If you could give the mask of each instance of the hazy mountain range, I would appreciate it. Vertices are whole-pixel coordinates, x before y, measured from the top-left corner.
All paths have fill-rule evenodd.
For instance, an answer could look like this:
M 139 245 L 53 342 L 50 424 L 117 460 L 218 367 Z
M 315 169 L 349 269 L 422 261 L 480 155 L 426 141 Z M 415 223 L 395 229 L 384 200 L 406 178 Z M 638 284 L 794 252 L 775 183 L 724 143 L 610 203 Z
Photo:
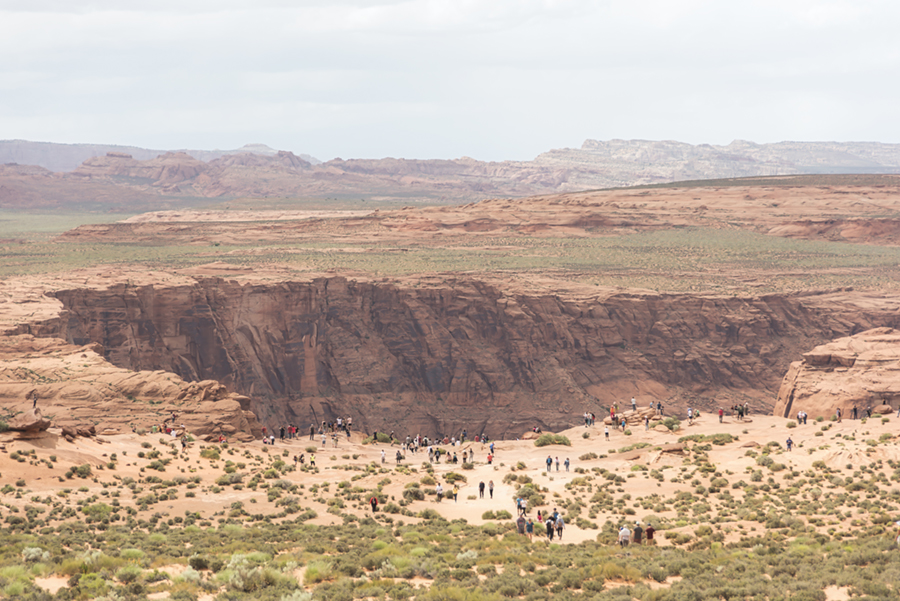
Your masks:
M 0 141 L 0 207 L 14 208 L 71 206 L 132 211 L 147 210 L 199 198 L 277 197 L 282 198 L 323 198 L 342 197 L 411 200 L 422 199 L 464 203 L 490 197 L 511 197 L 688 180 L 719 179 L 766 175 L 846 173 L 900 173 L 900 145 L 868 142 L 783 142 L 769 145 L 737 140 L 726 146 L 638 140 L 585 141 L 581 148 L 549 150 L 530 161 L 485 162 L 465 157 L 453 160 L 383 159 L 338 159 L 322 162 L 308 155 L 298 155 L 255 144 L 231 151 L 213 150 L 164 151 L 120 146 L 58 144 L 18 141 Z

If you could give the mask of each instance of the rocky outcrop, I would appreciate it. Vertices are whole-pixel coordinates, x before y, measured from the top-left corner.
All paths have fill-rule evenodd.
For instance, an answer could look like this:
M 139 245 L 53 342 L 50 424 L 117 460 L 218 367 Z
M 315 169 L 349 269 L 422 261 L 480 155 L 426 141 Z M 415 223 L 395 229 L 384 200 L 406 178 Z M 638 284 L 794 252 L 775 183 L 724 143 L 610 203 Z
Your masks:
M 747 298 L 676 295 L 596 289 L 553 293 L 530 290 L 519 284 L 450 277 L 414 288 L 391 282 L 322 277 L 306 281 L 247 283 L 206 277 L 176 286 L 111 284 L 107 288 L 58 290 L 54 294 L 63 307 L 58 319 L 19 326 L 16 333 L 60 337 L 77 346 L 99 342 L 108 362 L 126 370 L 171 372 L 188 381 L 214 380 L 244 398 L 232 397 L 229 416 L 250 409 L 269 428 L 292 422 L 306 429 L 310 423 L 352 414 L 358 429 L 429 435 L 484 431 L 492 437 L 515 436 L 537 424 L 549 432 L 573 425 L 587 409 L 602 417 L 612 402 L 626 403 L 633 395 L 644 408 L 653 400 L 663 400 L 669 415 L 688 405 L 707 410 L 749 400 L 754 411 L 767 411 L 791 357 L 826 340 L 882 325 L 899 325 L 897 308 L 884 299 L 854 297 L 845 293 Z M 152 394 L 174 399 L 185 388 L 167 373 L 151 378 L 142 376 L 131 390 L 127 379 L 116 384 L 124 397 L 147 398 L 149 382 L 159 389 Z M 215 393 L 201 387 L 183 398 L 177 410 L 205 412 Z
M 251 440 L 261 435 L 261 428 L 251 410 L 249 397 L 230 392 L 218 382 L 185 382 L 175 374 L 163 371 L 137 371 L 113 366 L 104 359 L 100 345 L 74 346 L 55 338 L 35 338 L 29 335 L 4 336 L 0 348 L 0 407 L 11 413 L 25 411 L 9 422 L 10 429 L 27 431 L 47 429 L 51 420 L 42 417 L 42 411 L 51 416 L 65 438 L 94 437 L 98 431 L 108 434 L 168 424 L 180 432 L 186 431 L 202 439 L 215 439 L 220 435 L 241 440 Z M 31 411 L 31 395 L 37 395 L 39 407 Z
M 51 425 L 51 421 L 43 416 L 39 408 L 32 408 L 17 416 L 9 421 L 8 426 L 10 430 L 22 432 L 39 432 L 47 430 Z
M 776 415 L 792 417 L 802 410 L 814 418 L 820 416 L 831 417 L 839 407 L 849 417 L 854 406 L 861 412 L 872 407 L 875 414 L 890 413 L 900 406 L 900 331 L 890 328 L 875 328 L 852 336 L 840 338 L 818 346 L 803 355 L 803 359 L 792 363 L 781 385 L 774 410 Z

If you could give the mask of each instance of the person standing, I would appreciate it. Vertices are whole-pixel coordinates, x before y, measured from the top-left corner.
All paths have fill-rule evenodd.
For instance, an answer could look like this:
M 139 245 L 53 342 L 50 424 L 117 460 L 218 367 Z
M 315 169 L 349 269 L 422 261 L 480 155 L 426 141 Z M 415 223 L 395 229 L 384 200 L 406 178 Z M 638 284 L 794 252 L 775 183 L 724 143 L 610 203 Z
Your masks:
M 554 525 L 552 520 L 548 518 L 545 523 L 546 531 L 547 536 L 550 541 L 552 541 L 554 537 Z
M 484 498 L 485 484 L 483 481 L 480 481 L 478 486 L 479 490 L 479 498 L 483 499 Z
M 564 527 L 564 521 L 562 515 L 556 517 L 555 524 L 557 537 L 560 541 L 562 538 Z
M 376 496 L 372 496 L 369 502 L 370 502 L 371 507 L 373 513 L 377 512 L 378 500 Z
M 632 397 L 631 400 L 632 411 L 635 412 L 636 412 L 636 401 L 635 397 Z
M 721 406 L 718 410 L 719 423 L 723 423 L 724 410 Z
M 652 525 L 653 524 L 648 524 L 648 525 L 644 532 L 647 543 L 649 545 L 655 544 L 654 541 L 654 536 L 655 530 Z
M 787 449 L 789 452 L 792 450 L 793 442 L 791 438 L 789 437 L 786 441 L 786 445 Z
M 438 483 L 435 490 L 437 502 L 439 503 L 442 501 L 443 495 L 443 489 L 442 484 Z
M 624 547 L 628 546 L 630 542 L 631 532 L 624 524 L 620 529 L 618 537 L 618 542 L 620 546 Z
M 533 521 L 529 518 L 527 521 L 526 526 L 526 532 L 529 539 L 529 541 L 533 541 L 534 525 Z
M 526 533 L 526 529 L 527 523 L 524 517 L 520 515 L 516 521 L 517 530 L 519 534 L 524 536 Z
M 546 471 L 549 473 L 551 470 L 552 464 L 552 460 L 551 456 L 548 455 L 548 456 L 546 460 Z
M 633 540 L 636 545 L 642 545 L 642 540 L 643 530 L 641 526 L 639 521 L 636 521 L 635 526 L 633 532 Z
M 458 484 L 454 484 L 452 491 L 453 497 L 455 504 L 458 500 L 458 496 L 459 490 Z
M 607 425 L 605 428 L 605 438 L 608 442 L 609 438 L 609 428 Z
M 556 472 L 559 472 L 560 462 L 558 455 L 555 459 L 555 464 Z
M 489 494 L 490 499 L 494 498 L 493 497 L 494 488 L 494 484 L 492 480 L 490 480 L 488 484 Z
M 564 462 L 565 470 L 567 472 L 569 472 L 570 465 L 570 461 L 569 458 L 566 458 Z
M 385 451 L 383 448 L 381 451 L 381 463 L 384 464 L 385 462 L 386 456 Z

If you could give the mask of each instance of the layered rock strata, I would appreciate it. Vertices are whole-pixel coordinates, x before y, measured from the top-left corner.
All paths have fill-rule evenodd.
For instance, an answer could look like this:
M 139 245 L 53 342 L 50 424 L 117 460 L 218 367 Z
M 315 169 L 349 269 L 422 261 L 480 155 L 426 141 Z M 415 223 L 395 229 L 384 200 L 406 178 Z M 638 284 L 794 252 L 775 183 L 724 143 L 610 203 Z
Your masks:
M 880 415 L 894 411 L 900 406 L 900 331 L 885 327 L 872 329 L 849 337 L 843 337 L 818 346 L 803 354 L 801 361 L 792 362 L 780 388 L 774 411 L 777 416 L 794 417 L 801 411 L 808 413 L 811 418 L 833 416 L 839 408 L 845 417 L 850 417 L 855 406 L 860 416 L 867 408 Z
M 350 414 L 360 429 L 425 435 L 486 432 L 493 437 L 514 436 L 537 425 L 547 431 L 572 426 L 586 409 L 602 416 L 613 401 L 622 404 L 635 395 L 641 407 L 661 399 L 671 415 L 688 405 L 707 410 L 721 405 L 749 401 L 754 411 L 767 411 L 790 361 L 801 349 L 876 326 L 900 326 L 895 300 L 846 292 L 752 298 L 686 296 L 589 288 L 568 291 L 528 290 L 519 284 L 459 278 L 417 282 L 418 288 L 387 281 L 356 281 L 341 277 L 320 277 L 305 281 L 258 283 L 212 278 L 182 279 L 183 284 L 134 286 L 114 283 L 104 288 L 61 289 L 52 293 L 63 305 L 56 317 L 18 325 L 14 333 L 61 338 L 76 346 L 98 343 L 110 364 L 132 370 L 163 370 L 189 381 L 215 380 L 235 393 L 248 396 L 247 405 L 269 428 L 293 422 L 305 430 L 312 423 Z

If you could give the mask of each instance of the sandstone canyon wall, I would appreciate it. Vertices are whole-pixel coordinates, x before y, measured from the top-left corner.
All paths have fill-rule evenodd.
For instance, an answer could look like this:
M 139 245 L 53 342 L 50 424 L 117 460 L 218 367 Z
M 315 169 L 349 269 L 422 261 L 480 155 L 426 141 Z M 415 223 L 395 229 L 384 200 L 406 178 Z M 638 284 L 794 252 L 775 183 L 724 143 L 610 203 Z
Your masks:
M 16 333 L 62 338 L 75 345 L 99 343 L 112 364 L 131 369 L 172 371 L 188 380 L 216 380 L 252 400 L 251 410 L 269 427 L 292 421 L 305 428 L 311 422 L 349 414 L 363 430 L 394 430 L 400 435 L 484 431 L 493 436 L 516 436 L 535 425 L 550 429 L 572 426 L 586 408 L 601 414 L 611 402 L 663 400 L 672 412 L 689 404 L 707 409 L 748 399 L 756 410 L 771 411 L 771 400 L 790 362 L 802 349 L 877 326 L 900 326 L 899 312 L 846 302 L 841 294 L 750 298 L 686 296 L 604 290 L 594 293 L 526 294 L 504 288 L 502 284 L 463 278 L 413 288 L 386 281 L 355 281 L 340 277 L 322 277 L 308 281 L 257 284 L 202 277 L 177 287 L 113 285 L 106 289 L 70 289 L 54 293 L 64 307 L 58 318 L 22 325 Z
M 851 336 L 843 337 L 818 346 L 803 355 L 802 360 L 793 362 L 783 380 L 774 409 L 775 416 L 795 417 L 799 411 L 804 411 L 812 418 L 833 416 L 838 408 L 842 409 L 844 416 L 849 417 L 854 406 L 861 413 L 868 408 L 875 409 L 880 407 L 897 409 L 900 404 L 900 331 L 890 328 L 876 328 Z

